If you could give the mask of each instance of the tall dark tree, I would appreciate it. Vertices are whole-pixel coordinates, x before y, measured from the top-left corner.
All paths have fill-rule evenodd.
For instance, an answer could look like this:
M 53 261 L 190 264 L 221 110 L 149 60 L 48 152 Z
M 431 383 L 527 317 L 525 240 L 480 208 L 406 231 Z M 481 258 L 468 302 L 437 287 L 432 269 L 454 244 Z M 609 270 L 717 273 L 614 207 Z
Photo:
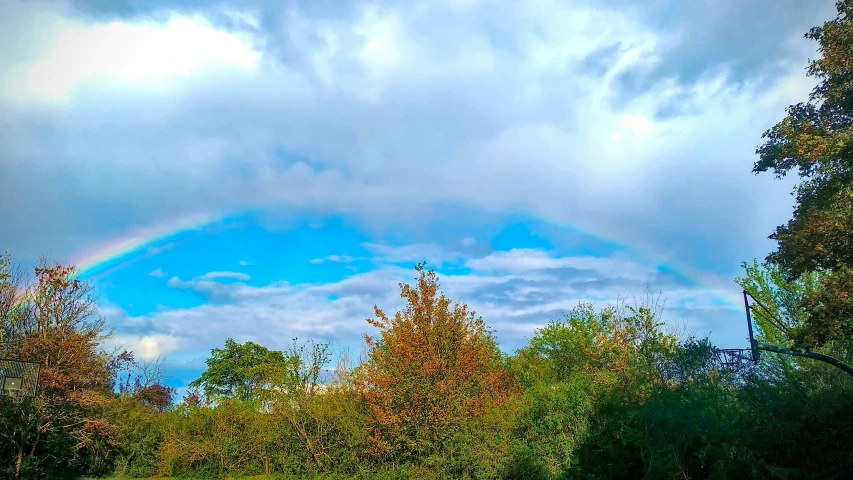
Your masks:
M 760 157 L 752 169 L 756 173 L 773 171 L 780 179 L 795 169 L 801 180 L 796 190 L 796 207 L 792 218 L 769 237 L 777 241 L 778 249 L 767 258 L 781 269 L 791 281 L 808 272 L 819 274 L 820 287 L 804 295 L 799 302 L 808 316 L 793 334 L 795 346 L 803 348 L 815 348 L 835 340 L 853 337 L 853 201 L 853 15 L 853 0 L 844 0 L 837 3 L 838 17 L 810 30 L 805 36 L 819 43 L 820 57 L 808 63 L 807 74 L 818 79 L 819 83 L 805 102 L 790 106 L 786 118 L 764 134 L 765 143 L 756 150 Z

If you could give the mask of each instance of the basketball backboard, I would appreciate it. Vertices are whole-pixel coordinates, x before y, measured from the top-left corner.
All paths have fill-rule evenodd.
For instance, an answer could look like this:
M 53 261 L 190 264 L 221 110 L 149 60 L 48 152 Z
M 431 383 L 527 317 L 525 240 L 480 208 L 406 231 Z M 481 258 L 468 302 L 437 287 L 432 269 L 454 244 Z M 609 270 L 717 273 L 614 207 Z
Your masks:
M 9 396 L 16 399 L 24 397 L 31 397 L 35 396 L 37 387 L 40 369 L 40 363 L 22 361 L 10 359 L 0 359 L 0 396 Z

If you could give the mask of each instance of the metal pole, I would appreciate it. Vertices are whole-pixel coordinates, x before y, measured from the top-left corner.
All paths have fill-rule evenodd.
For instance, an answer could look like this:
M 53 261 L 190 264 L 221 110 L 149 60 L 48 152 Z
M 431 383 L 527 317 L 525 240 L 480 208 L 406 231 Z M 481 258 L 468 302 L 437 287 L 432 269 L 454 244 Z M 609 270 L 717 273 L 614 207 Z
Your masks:
M 761 344 L 757 347 L 766 351 L 782 354 L 807 358 L 817 360 L 832 365 L 853 377 L 853 368 L 845 363 L 828 355 L 808 351 L 804 352 L 796 351 L 787 348 L 783 348 L 772 345 L 765 344 Z
M 754 363 L 757 364 L 760 358 L 760 353 L 755 342 L 754 337 L 752 325 L 751 315 L 750 308 L 748 300 L 748 294 L 745 289 L 743 292 L 745 306 L 748 325 L 749 339 L 752 352 L 753 356 Z

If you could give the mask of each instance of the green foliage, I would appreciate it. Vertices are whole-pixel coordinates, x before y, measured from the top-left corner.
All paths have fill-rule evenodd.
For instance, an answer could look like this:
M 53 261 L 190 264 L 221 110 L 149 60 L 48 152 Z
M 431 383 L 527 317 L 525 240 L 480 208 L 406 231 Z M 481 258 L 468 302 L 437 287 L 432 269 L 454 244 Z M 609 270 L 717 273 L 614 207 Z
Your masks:
M 180 407 L 169 413 L 164 425 L 163 442 L 159 450 L 158 473 L 176 477 L 219 478 L 227 474 L 265 474 L 265 464 L 287 456 L 287 445 L 275 445 L 279 433 L 267 415 L 259 415 L 256 407 L 252 402 L 230 399 L 225 399 L 214 408 L 206 407 Z M 277 452 L 277 458 L 273 458 L 273 451 Z
M 134 397 L 118 397 L 108 408 L 105 415 L 121 427 L 116 446 L 117 454 L 115 472 L 121 476 L 134 477 L 150 477 L 157 473 L 158 452 L 163 440 L 163 423 L 167 417 L 150 406 L 145 405 Z
M 190 383 L 190 387 L 201 388 L 206 396 L 212 400 L 227 398 L 235 398 L 243 400 L 258 400 L 264 391 L 276 385 L 284 388 L 296 386 L 287 384 L 287 374 L 299 370 L 300 360 L 297 356 L 286 356 L 282 351 L 274 351 L 250 341 L 241 344 L 228 337 L 223 348 L 214 348 L 206 362 L 207 368 L 198 379 Z
M 796 339 L 808 334 L 811 325 L 808 321 L 811 314 L 803 305 L 805 299 L 811 298 L 823 289 L 821 282 L 822 274 L 807 272 L 794 279 L 789 278 L 777 264 L 752 262 L 752 264 L 742 263 L 746 276 L 735 279 L 737 283 L 770 311 L 768 315 L 761 308 L 752 313 L 757 341 L 783 347 L 797 347 L 803 343 L 797 343 Z M 828 375 L 838 373 L 834 367 L 809 359 L 763 352 L 761 357 L 766 361 L 763 366 L 769 375 L 775 370 L 784 370 L 788 375 L 797 369 L 805 369 L 811 371 L 823 371 Z M 839 338 L 824 343 L 817 351 L 831 355 L 843 361 L 851 361 L 852 346 L 851 339 Z M 784 329 L 780 329 L 771 322 L 770 315 L 783 324 Z
M 643 305 L 633 307 L 622 304 L 597 311 L 592 304 L 582 304 L 567 314 L 563 321 L 553 321 L 545 328 L 538 330 L 528 346 L 520 351 L 513 362 L 514 370 L 525 387 L 528 404 L 519 427 L 524 445 L 517 447 L 519 461 L 529 462 L 528 471 L 536 471 L 538 475 L 556 476 L 573 468 L 578 448 L 589 440 L 594 417 L 598 414 L 602 400 L 615 391 L 629 392 L 628 397 L 641 397 L 649 384 L 660 381 L 663 361 L 678 351 L 676 338 L 661 331 L 661 305 L 649 295 Z
M 727 436 L 734 431 L 737 410 L 732 398 L 725 396 L 726 390 L 719 388 L 709 377 L 702 382 L 672 386 L 659 384 L 653 387 L 647 397 L 639 401 L 623 391 L 612 392 L 601 399 L 599 408 L 589 440 L 585 442 L 578 453 L 578 467 L 570 476 L 581 478 L 713 478 L 727 471 L 728 464 L 719 462 L 737 448 L 737 444 L 730 442 Z
M 263 391 L 277 393 L 262 400 L 221 397 L 212 404 L 184 404 L 163 413 L 126 395 L 115 401 L 111 415 L 130 418 L 134 427 L 123 429 L 117 473 L 200 478 L 222 478 L 229 475 L 280 475 L 284 478 L 460 478 L 479 479 L 732 478 L 843 478 L 852 474 L 853 422 L 846 413 L 851 406 L 851 384 L 831 371 L 800 368 L 773 370 L 750 368 L 735 374 L 722 370 L 707 339 L 679 339 L 663 330 L 660 304 L 650 298 L 635 308 L 622 304 L 598 310 L 586 303 L 538 331 L 527 346 L 502 360 L 519 387 L 495 406 L 450 426 L 439 447 L 420 457 L 374 456 L 371 438 L 375 414 L 365 400 L 361 373 L 339 368 L 336 378 L 325 389 L 298 388 L 286 391 L 273 388 L 276 376 L 265 376 Z M 299 369 L 289 371 L 290 384 L 312 385 L 325 359 L 325 346 L 306 349 L 292 348 L 283 358 L 299 358 Z M 756 265 L 742 282 L 783 309 L 788 293 L 780 290 L 779 276 Z
M 749 453 L 748 463 L 752 478 L 819 479 L 852 478 L 853 471 L 853 419 L 849 413 L 853 407 L 853 385 L 843 376 L 813 372 L 798 371 L 779 380 L 769 381 L 760 378 L 754 379 L 738 391 L 738 408 L 743 422 L 734 433 L 741 438 Z
M 788 116 L 764 134 L 765 143 L 758 148 L 759 160 L 755 163 L 754 172 L 773 171 L 779 178 L 796 169 L 801 179 L 796 191 L 797 203 L 792 219 L 785 225 L 779 226 L 771 237 L 777 241 L 779 247 L 767 260 L 777 265 L 790 281 L 808 272 L 820 273 L 819 288 L 807 291 L 797 305 L 809 314 L 793 336 L 796 346 L 803 348 L 820 347 L 831 341 L 853 338 L 853 246 L 853 120 L 853 103 L 850 99 L 853 89 L 853 0 L 844 0 L 837 3 L 838 18 L 810 30 L 806 37 L 819 43 L 820 58 L 810 62 L 807 73 L 820 80 L 807 101 L 788 107 Z
M 777 265 L 770 263 L 761 264 L 754 260 L 752 264 L 741 263 L 746 275 L 735 280 L 741 287 L 770 310 L 770 314 L 782 321 L 787 328 L 794 329 L 801 328 L 809 314 L 802 307 L 802 301 L 805 296 L 819 288 L 818 275 L 813 273 L 805 273 L 800 278 L 789 279 Z M 770 324 L 766 316 L 759 312 L 753 318 L 756 329 L 756 336 L 757 340 L 780 346 L 791 347 L 791 337 Z

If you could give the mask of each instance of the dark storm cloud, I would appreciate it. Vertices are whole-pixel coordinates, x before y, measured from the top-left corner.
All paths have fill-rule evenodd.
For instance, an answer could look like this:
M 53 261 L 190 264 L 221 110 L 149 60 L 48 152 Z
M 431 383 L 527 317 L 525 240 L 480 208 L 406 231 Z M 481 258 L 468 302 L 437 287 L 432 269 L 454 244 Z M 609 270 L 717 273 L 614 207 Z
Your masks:
M 657 0 L 640 4 L 623 0 L 610 0 L 603 2 L 584 2 L 590 6 L 609 6 L 635 15 L 647 27 L 661 34 L 663 39 L 652 54 L 661 57 L 655 64 L 633 68 L 620 74 L 617 80 L 619 91 L 613 102 L 618 104 L 648 90 L 661 80 L 671 79 L 683 84 L 693 84 L 705 75 L 718 73 L 723 68 L 727 69 L 732 81 L 739 82 L 758 76 L 771 76 L 790 66 L 783 62 L 791 54 L 792 45 L 787 41 L 834 15 L 834 2 L 830 0 L 700 0 L 693 2 Z M 255 29 L 234 16 L 222 13 L 228 9 L 257 13 L 259 30 L 270 42 L 270 48 L 285 57 L 296 58 L 300 53 L 289 48 L 287 31 L 281 29 L 290 11 L 306 17 L 339 20 L 351 19 L 365 5 L 359 2 L 327 0 L 300 1 L 252 0 L 243 1 L 205 0 L 156 0 L 146 1 L 74 0 L 72 4 L 78 13 L 94 19 L 136 19 L 176 11 L 189 14 L 203 14 L 222 27 L 236 29 Z M 502 7 L 483 1 L 476 9 L 482 16 L 492 43 L 509 51 L 515 51 L 514 32 L 499 17 Z M 592 74 L 601 76 L 611 67 L 622 44 L 617 42 L 597 49 L 584 59 L 583 67 Z M 677 110 L 675 104 L 660 108 L 659 114 L 663 119 Z M 444 35 L 452 36 L 454 18 L 448 17 Z M 315 37 L 311 46 L 322 45 L 323 39 Z M 394 5 L 390 2 L 373 2 L 372 5 Z M 689 105 L 680 107 L 679 112 L 689 112 Z
M 810 28 L 834 17 L 834 0 L 724 0 L 674 1 L 659 0 L 643 3 L 641 7 L 631 2 L 649 27 L 665 34 L 664 39 L 654 52 L 660 59 L 655 64 L 632 68 L 619 75 L 617 82 L 620 93 L 613 98 L 614 104 L 620 104 L 647 91 L 663 80 L 673 80 L 682 85 L 694 84 L 705 76 L 719 74 L 725 69 L 730 81 L 738 83 L 757 78 L 771 84 L 774 77 L 794 67 L 806 68 L 804 62 L 791 64 L 789 60 L 796 47 L 791 41 L 805 34 Z M 659 118 L 668 118 L 673 115 L 689 113 L 691 106 L 682 100 L 663 104 L 658 111 Z

